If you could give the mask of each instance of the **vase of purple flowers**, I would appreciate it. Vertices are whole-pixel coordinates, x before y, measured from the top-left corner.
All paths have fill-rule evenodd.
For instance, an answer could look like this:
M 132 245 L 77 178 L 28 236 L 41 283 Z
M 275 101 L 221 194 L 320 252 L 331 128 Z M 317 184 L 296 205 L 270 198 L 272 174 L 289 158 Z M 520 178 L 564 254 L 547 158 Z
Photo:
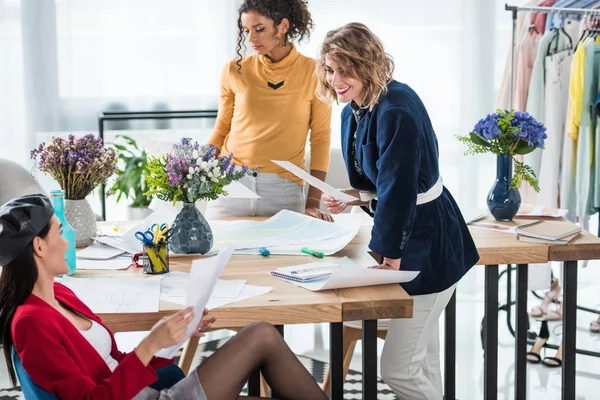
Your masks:
M 173 234 L 170 240 L 170 249 L 176 253 L 189 254 L 196 253 L 205 254 L 211 249 L 213 242 L 213 235 L 209 224 L 194 204 L 199 200 L 215 200 L 220 196 L 226 196 L 225 186 L 255 171 L 239 165 L 232 162 L 233 153 L 219 158 L 216 147 L 209 145 L 200 145 L 189 138 L 183 138 L 180 143 L 173 146 L 173 151 L 160 157 L 150 157 L 144 177 L 149 190 L 145 194 L 149 196 L 155 196 L 162 200 L 174 202 L 181 201 L 185 204 L 172 225 Z
M 89 245 L 96 234 L 96 218 L 86 198 L 97 186 L 105 182 L 116 170 L 117 154 L 113 148 L 105 148 L 101 138 L 97 138 L 92 134 L 88 134 L 78 139 L 72 134 L 66 138 L 52 137 L 50 143 L 42 143 L 36 148 L 31 151 L 31 158 L 35 160 L 37 168 L 53 177 L 64 192 L 65 198 L 65 216 L 76 232 L 76 246 L 82 246 Z
M 496 180 L 488 194 L 487 201 L 488 208 L 497 221 L 509 221 L 513 219 L 521 205 L 521 198 L 518 190 L 525 179 L 538 193 L 540 189 L 535 173 L 531 167 L 514 157 L 527 154 L 537 149 L 543 149 L 545 140 L 547 136 L 545 127 L 528 113 L 513 111 L 503 111 L 499 110 L 495 113 L 490 114 L 476 124 L 472 132 L 467 136 L 458 136 L 459 140 L 468 146 L 466 154 L 492 153 L 497 155 Z

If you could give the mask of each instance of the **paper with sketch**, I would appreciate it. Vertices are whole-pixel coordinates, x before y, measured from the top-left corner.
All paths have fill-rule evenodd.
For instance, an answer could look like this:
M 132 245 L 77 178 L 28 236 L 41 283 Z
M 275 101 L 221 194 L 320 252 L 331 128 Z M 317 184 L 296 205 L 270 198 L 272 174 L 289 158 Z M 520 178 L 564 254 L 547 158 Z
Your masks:
M 318 291 L 334 289 L 369 286 L 410 282 L 419 274 L 419 271 L 397 271 L 370 269 L 359 266 L 354 266 L 344 263 L 344 265 L 337 264 L 339 266 L 331 268 L 331 273 L 327 278 L 306 282 L 299 282 L 278 278 L 285 281 L 312 291 Z
M 124 253 L 124 251 L 101 243 L 95 243 L 79 251 L 76 254 L 77 259 L 102 260 L 106 260 L 111 259 L 120 255 Z
M 306 238 L 302 245 L 295 244 L 267 245 L 268 250 L 274 255 L 293 255 L 306 256 L 301 251 L 301 247 L 307 247 L 322 252 L 326 255 L 333 255 L 347 246 L 356 236 L 360 230 L 362 218 L 362 214 L 341 214 L 335 216 L 335 222 L 332 224 L 336 226 L 341 230 L 337 234 L 324 239 L 317 236 L 316 239 Z M 236 249 L 234 253 L 238 254 L 259 255 L 257 247 L 245 249 Z
M 314 177 L 302 169 L 293 164 L 288 161 L 271 160 L 271 161 L 292 173 L 305 181 L 312 186 L 331 196 L 337 200 L 347 203 L 358 200 L 357 198 L 349 195 Z
M 264 221 L 221 221 L 221 223 L 211 223 L 215 241 L 215 247 L 232 246 L 236 249 L 256 249 L 260 247 L 293 246 L 298 251 L 303 247 L 329 239 L 344 237 L 353 232 L 358 232 L 360 225 L 359 219 L 350 224 L 332 223 L 316 219 L 306 215 L 287 210 L 282 210 L 272 217 Z
M 159 308 L 160 287 L 161 277 L 159 276 L 144 278 L 74 278 L 66 276 L 58 281 L 70 289 L 95 313 L 129 313 L 158 312 Z
M 199 323 L 205 308 L 213 292 L 219 277 L 233 253 L 233 247 L 228 247 L 220 250 L 216 256 L 202 259 L 197 259 L 192 262 L 189 283 L 186 295 L 186 306 L 194 306 L 194 317 L 188 326 L 185 338 L 179 343 L 171 347 L 159 350 L 155 355 L 166 358 L 172 358 L 175 354 L 191 336 L 194 332 Z
M 256 193 L 241 183 L 236 181 L 231 183 L 222 189 L 227 192 L 227 196 L 218 196 L 221 197 L 233 198 L 246 199 L 257 199 L 261 197 Z
M 112 259 L 106 260 L 99 260 L 77 259 L 76 264 L 76 268 L 79 270 L 118 270 L 127 269 L 131 264 L 131 257 L 127 256 L 128 257 L 116 257 Z

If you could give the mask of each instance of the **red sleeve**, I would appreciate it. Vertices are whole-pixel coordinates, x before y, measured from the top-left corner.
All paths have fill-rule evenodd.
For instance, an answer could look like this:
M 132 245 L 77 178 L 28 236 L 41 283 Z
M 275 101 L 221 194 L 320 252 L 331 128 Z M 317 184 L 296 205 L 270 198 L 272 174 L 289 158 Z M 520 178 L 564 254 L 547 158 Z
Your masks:
M 157 379 L 156 373 L 151 366 L 145 367 L 133 352 L 125 356 L 109 378 L 97 384 L 88 376 L 84 372 L 71 356 L 65 347 L 57 332 L 47 320 L 32 316 L 26 316 L 14 321 L 13 328 L 14 345 L 24 368 L 35 383 L 47 391 L 54 394 L 59 398 L 70 399 L 100 399 L 129 400 Z

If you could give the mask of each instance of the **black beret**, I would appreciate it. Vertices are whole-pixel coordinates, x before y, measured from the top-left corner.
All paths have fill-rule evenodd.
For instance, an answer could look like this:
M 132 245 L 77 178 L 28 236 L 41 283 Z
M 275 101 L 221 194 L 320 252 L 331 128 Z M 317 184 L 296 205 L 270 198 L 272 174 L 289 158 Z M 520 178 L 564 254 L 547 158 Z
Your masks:
M 11 200 L 0 207 L 0 266 L 5 266 L 15 259 L 26 247 L 48 224 L 54 213 L 54 209 L 49 199 L 41 193 L 19 197 Z

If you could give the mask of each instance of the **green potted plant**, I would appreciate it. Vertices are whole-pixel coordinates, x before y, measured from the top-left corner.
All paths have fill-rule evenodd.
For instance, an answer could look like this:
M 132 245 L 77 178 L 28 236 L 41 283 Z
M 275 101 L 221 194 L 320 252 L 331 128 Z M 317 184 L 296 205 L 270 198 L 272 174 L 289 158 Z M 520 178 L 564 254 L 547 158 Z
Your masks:
M 144 194 L 148 191 L 145 181 L 144 174 L 148 161 L 148 157 L 146 151 L 138 147 L 136 142 L 133 138 L 123 135 L 118 135 L 113 145 L 119 152 L 119 161 L 116 172 L 116 179 L 109 191 L 109 195 L 116 195 L 116 201 L 119 202 L 122 197 L 131 199 L 132 203 L 128 207 L 128 219 L 133 220 L 139 220 L 143 219 L 151 213 L 149 207 L 152 198 Z

